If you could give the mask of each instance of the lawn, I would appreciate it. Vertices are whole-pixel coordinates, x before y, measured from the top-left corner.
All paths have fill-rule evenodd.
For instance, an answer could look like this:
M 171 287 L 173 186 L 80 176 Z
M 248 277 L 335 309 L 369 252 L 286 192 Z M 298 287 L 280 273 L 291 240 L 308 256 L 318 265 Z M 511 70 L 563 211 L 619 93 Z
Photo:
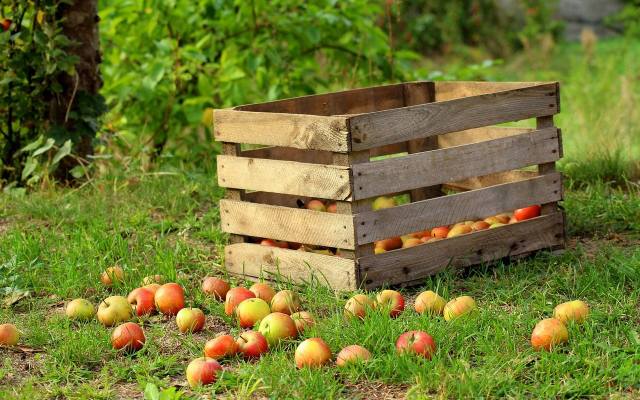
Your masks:
M 11 321 L 23 332 L 20 349 L 1 349 L 0 398 L 143 398 L 154 398 L 153 391 L 165 391 L 166 398 L 189 397 L 210 393 L 227 398 L 450 398 L 570 398 L 589 397 L 639 398 L 640 390 L 640 192 L 630 173 L 637 162 L 638 115 L 637 102 L 640 95 L 636 75 L 632 74 L 640 50 L 622 41 L 600 43 L 589 61 L 574 44 L 555 51 L 568 53 L 567 63 L 550 62 L 534 72 L 516 73 L 528 67 L 506 64 L 496 72 L 506 79 L 557 79 L 563 81 L 563 113 L 557 123 L 564 131 L 567 159 L 561 167 L 570 175 L 563 205 L 567 213 L 570 237 L 568 250 L 562 254 L 541 253 L 530 258 L 438 274 L 417 287 L 402 289 L 410 308 L 396 320 L 375 312 L 363 321 L 343 319 L 342 308 L 352 293 L 336 293 L 322 286 L 295 287 L 286 282 L 275 283 L 278 288 L 293 288 L 301 293 L 304 308 L 318 316 L 319 324 L 303 335 L 323 337 L 335 353 L 348 344 L 362 344 L 374 354 L 373 362 L 339 370 L 332 367 L 297 371 L 292 358 L 297 341 L 280 345 L 255 363 L 236 358 L 224 361 L 225 373 L 214 386 L 192 390 L 187 387 L 184 372 L 188 361 L 201 355 L 203 343 L 221 332 L 238 333 L 235 322 L 223 313 L 221 304 L 204 296 L 198 288 L 204 275 L 224 275 L 219 252 L 226 239 L 218 227 L 217 201 L 224 192 L 214 184 L 215 177 L 188 173 L 145 174 L 97 179 L 78 189 L 53 189 L 24 196 L 8 195 L 0 196 L 0 290 L 6 290 L 5 304 L 0 307 L 0 323 Z M 202 308 L 207 314 L 206 330 L 196 334 L 179 334 L 174 321 L 155 316 L 144 321 L 148 345 L 133 357 L 114 352 L 109 342 L 110 332 L 95 321 L 83 324 L 70 322 L 63 313 L 65 301 L 82 296 L 95 303 L 112 294 L 125 295 L 150 274 L 162 274 L 186 287 L 188 304 Z M 532 351 L 528 340 L 536 322 L 551 315 L 555 305 L 577 297 L 589 303 L 592 316 L 582 325 L 569 325 L 569 343 L 549 353 Z M 436 290 L 447 299 L 462 295 L 474 296 L 480 310 L 468 318 L 447 322 L 440 317 L 418 316 L 411 308 L 414 296 L 424 289 Z M 395 355 L 395 338 L 408 329 L 427 330 L 435 339 L 439 348 L 431 361 Z M 125 283 L 108 290 L 99 283 L 100 272 L 118 262 L 127 272 Z M 610 171 L 616 182 L 599 173 L 605 168 L 593 163 L 619 151 L 623 152 Z M 596 145 L 593 139 L 604 137 L 601 128 L 613 129 L 619 142 L 611 149 Z M 585 70 L 570 65 L 590 62 L 592 80 Z M 608 96 L 601 100 L 583 95 L 590 90 Z M 629 78 L 632 86 L 620 86 L 620 81 Z M 621 91 L 629 90 L 626 98 L 615 97 Z M 602 79 L 611 79 L 619 83 L 603 84 Z

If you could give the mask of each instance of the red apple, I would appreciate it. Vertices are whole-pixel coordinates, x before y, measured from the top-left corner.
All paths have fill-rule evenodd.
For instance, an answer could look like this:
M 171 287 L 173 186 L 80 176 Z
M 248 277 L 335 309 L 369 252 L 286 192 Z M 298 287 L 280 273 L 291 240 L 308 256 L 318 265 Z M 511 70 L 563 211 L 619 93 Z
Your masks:
M 319 367 L 331 361 L 332 353 L 327 344 L 320 338 L 311 338 L 305 340 L 297 346 L 295 353 L 295 363 L 298 368 L 309 367 Z
M 276 292 L 271 286 L 265 283 L 256 283 L 250 287 L 249 290 L 254 293 L 255 297 L 259 298 L 269 303 L 270 303 Z
M 338 367 L 342 367 L 352 363 L 363 362 L 368 361 L 372 356 L 370 352 L 365 348 L 361 346 L 357 345 L 351 345 L 342 349 L 338 354 L 336 359 L 336 363 Z
M 386 310 L 388 309 L 390 317 L 395 318 L 403 312 L 405 305 L 405 301 L 403 296 L 398 292 L 394 290 L 384 290 L 376 296 L 376 304 Z
M 195 333 L 201 331 L 204 327 L 206 321 L 204 313 L 198 308 L 183 308 L 176 314 L 176 323 L 180 332 L 183 333 L 190 332 Z
M 271 313 L 270 308 L 268 303 L 262 299 L 258 298 L 251 298 L 243 301 L 236 307 L 235 312 L 236 317 L 241 328 L 251 328 L 265 317 Z
M 472 224 L 471 227 L 472 231 L 478 231 L 487 229 L 491 226 L 488 223 L 482 220 L 481 221 L 477 221 Z
M 204 349 L 204 353 L 206 357 L 217 359 L 234 356 L 238 351 L 239 349 L 235 339 L 230 335 L 222 335 L 217 337 L 206 342 Z
M 115 282 L 124 283 L 124 272 L 122 268 L 118 266 L 114 266 L 106 269 L 102 274 L 100 279 L 102 283 L 106 286 L 112 286 Z
M 427 333 L 423 331 L 410 331 L 404 333 L 397 339 L 396 348 L 399 353 L 413 353 L 424 357 L 425 358 L 430 359 L 436 350 L 436 344 L 432 337 Z
M 304 330 L 310 327 L 315 325 L 315 320 L 312 314 L 308 312 L 304 311 L 300 311 L 291 315 L 291 317 L 295 324 L 297 330 L 300 335 Z
M 417 313 L 420 314 L 426 313 L 434 315 L 441 315 L 446 303 L 445 299 L 440 296 L 432 291 L 425 291 L 416 296 L 414 307 Z
M 568 341 L 568 332 L 564 324 L 559 319 L 553 318 L 547 318 L 549 319 L 544 319 L 536 324 L 531 336 L 531 343 L 534 349 L 550 351 L 555 346 Z
M 355 317 L 363 319 L 369 310 L 374 307 L 374 302 L 367 296 L 363 294 L 357 294 L 348 300 L 346 304 L 344 313 L 347 318 Z
M 221 365 L 213 358 L 202 357 L 193 360 L 188 365 L 186 371 L 186 378 L 191 388 L 202 385 L 208 385 L 215 382 L 218 374 L 222 369 Z
M 226 297 L 227 292 L 230 290 L 230 285 L 225 281 L 219 278 L 213 277 L 206 277 L 202 283 L 202 289 L 205 294 L 212 296 L 219 301 L 223 301 Z
M 566 324 L 570 321 L 574 321 L 578 323 L 582 323 L 588 317 L 589 313 L 589 307 L 585 302 L 578 300 L 573 301 L 565 302 L 555 307 L 554 312 L 554 318 L 555 318 Z
M 20 334 L 17 328 L 14 324 L 7 323 L 0 325 L 0 345 L 14 346 L 18 343 Z
M 131 322 L 127 322 L 120 325 L 113 330 L 111 337 L 112 346 L 117 350 L 122 350 L 126 352 L 135 352 L 139 350 L 144 346 L 146 339 L 143 329 L 138 324 Z
M 283 290 L 276 293 L 273 297 L 271 301 L 271 308 L 273 312 L 279 312 L 287 314 L 291 314 L 296 312 L 300 310 L 301 302 L 298 294 L 290 290 Z
M 322 212 L 326 211 L 326 208 L 323 202 L 317 199 L 312 199 L 307 202 L 306 207 L 307 209 L 317 211 L 322 211 Z
M 243 301 L 247 299 L 255 297 L 254 293 L 247 289 L 243 287 L 236 287 L 229 290 L 226 295 L 225 302 L 225 313 L 230 316 L 234 313 L 236 307 Z
M 256 358 L 260 356 L 268 351 L 268 343 L 265 337 L 260 332 L 254 331 L 246 331 L 241 333 L 236 341 L 238 345 L 239 352 L 242 354 L 244 358 Z
M 535 205 L 515 210 L 513 216 L 517 221 L 521 221 L 533 218 L 540 216 L 541 211 L 541 207 L 538 205 Z
M 330 213 L 337 213 L 337 204 L 336 202 L 332 202 L 327 206 L 326 211 Z
M 152 292 L 154 296 L 154 303 L 155 301 L 155 295 L 157 291 L 161 286 L 160 284 L 156 283 L 150 283 L 152 284 L 144 285 L 142 288 L 146 289 Z
M 297 331 L 295 323 L 289 315 L 279 312 L 274 312 L 263 318 L 259 325 L 258 330 L 266 339 L 269 345 L 270 346 L 274 346 L 282 340 L 295 338 L 297 335 Z
M 73 300 L 66 305 L 65 312 L 67 317 L 73 320 L 84 321 L 90 320 L 94 317 L 95 313 L 95 309 L 93 304 L 85 299 L 79 298 Z
M 449 232 L 449 228 L 446 226 L 440 226 L 442 227 L 438 227 L 431 229 L 431 235 L 433 238 L 437 238 L 441 239 L 446 238 Z
M 449 301 L 445 306 L 443 312 L 445 320 L 449 321 L 470 313 L 477 309 L 476 303 L 472 297 L 468 296 L 462 296 Z
M 100 323 L 101 323 L 105 326 L 110 327 L 122 322 L 130 320 L 133 315 L 133 311 L 126 298 L 119 296 L 110 296 L 101 302 L 98 307 L 97 317 Z
M 281 241 L 270 239 L 264 239 L 259 243 L 264 246 L 283 248 L 288 248 L 288 243 L 285 241 Z
M 168 283 L 161 286 L 156 292 L 154 298 L 156 307 L 162 314 L 169 315 L 175 315 L 184 307 L 185 301 L 183 287 L 176 283 Z
M 392 237 L 394 238 L 390 238 L 378 241 L 375 242 L 375 249 L 381 248 L 382 249 L 386 251 L 389 251 L 401 248 L 403 245 L 403 243 L 400 237 Z
M 155 311 L 154 293 L 150 290 L 145 288 L 136 288 L 128 295 L 127 299 L 129 303 L 132 307 L 135 315 L 140 316 L 153 314 Z

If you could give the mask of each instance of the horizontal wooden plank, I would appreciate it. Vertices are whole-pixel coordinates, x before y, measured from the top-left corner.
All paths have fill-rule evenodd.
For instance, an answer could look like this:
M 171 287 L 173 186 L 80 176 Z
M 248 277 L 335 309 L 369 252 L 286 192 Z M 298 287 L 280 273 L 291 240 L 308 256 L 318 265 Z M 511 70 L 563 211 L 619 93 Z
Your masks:
M 491 173 L 515 169 L 531 165 L 559 160 L 559 148 L 558 131 L 554 128 L 547 128 L 518 135 L 466 145 L 412 154 L 402 157 L 379 160 L 353 166 L 354 192 L 352 197 L 356 200 L 464 179 L 474 176 L 486 175 Z
M 468 81 L 437 81 L 435 84 L 436 101 L 444 101 L 466 97 L 474 96 L 510 90 L 529 87 L 547 83 L 549 82 L 490 82 Z
M 440 135 L 437 138 L 439 148 L 445 148 L 474 143 L 506 137 L 533 131 L 536 128 L 516 127 L 499 127 L 493 126 L 491 127 L 484 127 L 472 129 Z
M 309 244 L 346 249 L 354 249 L 354 232 L 352 216 L 308 210 L 222 199 L 220 203 L 221 230 L 229 233 Z
M 557 96 L 558 88 L 557 82 L 528 87 L 464 98 L 381 111 L 349 117 L 348 122 L 350 128 L 352 150 L 357 151 L 413 139 L 421 138 L 485 126 L 559 113 L 559 104 Z
M 449 182 L 443 185 L 445 189 L 460 191 L 479 189 L 490 186 L 493 186 L 505 183 L 522 181 L 539 175 L 536 171 L 522 170 L 510 170 L 512 171 L 507 171 L 495 173 L 477 177 L 473 177 L 454 182 Z
M 244 196 L 244 200 L 254 203 L 266 204 L 273 205 L 296 208 L 304 208 L 304 204 L 312 198 L 301 196 L 297 196 L 284 194 L 259 191 L 253 192 L 245 192 Z
M 447 267 L 462 267 L 494 261 L 506 257 L 513 256 L 536 250 L 553 248 L 564 244 L 563 235 L 563 214 L 559 212 L 529 220 L 492 229 L 489 229 L 406 249 L 396 250 L 377 255 L 363 257 L 358 260 L 361 277 L 366 288 L 373 288 L 385 285 L 399 284 L 425 278 Z
M 316 164 L 256 158 L 240 157 L 217 155 L 217 166 L 218 184 L 223 187 L 261 191 L 268 191 L 278 193 L 338 200 L 348 200 L 351 196 L 351 191 L 349 179 L 349 168 L 335 165 Z
M 406 153 L 408 150 L 408 146 L 407 142 L 399 142 L 401 143 L 396 143 L 370 149 L 370 157 L 372 158 L 382 156 L 395 154 L 402 153 Z
M 244 157 L 262 158 L 280 160 L 301 162 L 305 163 L 326 164 L 331 164 L 332 162 L 333 153 L 328 151 L 314 150 L 303 150 L 295 148 L 287 147 L 270 146 L 262 148 L 242 151 L 240 155 Z
M 355 226 L 357 226 L 357 244 L 369 243 L 379 240 L 467 220 L 476 220 L 507 211 L 535 204 L 541 204 L 562 200 L 562 182 L 560 173 L 554 173 L 518 182 L 508 183 L 467 192 L 420 201 L 382 210 L 365 212 L 355 215 Z
M 273 113 L 241 111 L 229 109 L 214 110 L 214 136 L 217 141 L 274 146 L 279 146 L 340 152 L 349 152 L 348 133 L 346 122 L 346 117 L 340 117 Z
M 280 277 L 292 280 L 297 283 L 304 283 L 316 279 L 321 283 L 327 285 L 336 290 L 352 290 L 357 288 L 355 261 L 340 257 L 286 249 L 282 249 L 254 244 L 243 243 L 225 246 L 225 267 L 227 271 L 233 274 L 255 277 L 264 277 L 271 280 Z

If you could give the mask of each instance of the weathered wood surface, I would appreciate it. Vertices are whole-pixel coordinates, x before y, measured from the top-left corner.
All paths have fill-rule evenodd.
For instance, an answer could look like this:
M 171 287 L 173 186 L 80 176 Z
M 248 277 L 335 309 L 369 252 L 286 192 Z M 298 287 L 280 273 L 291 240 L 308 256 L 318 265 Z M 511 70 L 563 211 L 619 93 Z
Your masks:
M 235 156 L 240 153 L 240 145 L 235 143 L 226 143 L 222 142 L 222 152 L 224 155 Z M 225 193 L 225 199 L 237 200 L 239 201 L 244 199 L 245 194 L 245 190 L 231 189 L 227 189 Z M 229 236 L 229 243 L 241 243 L 245 242 L 245 238 L 240 235 L 233 235 L 233 234 Z
M 273 239 L 347 249 L 354 249 L 354 229 L 352 216 L 315 211 L 304 209 L 298 209 L 222 199 L 220 203 L 220 209 L 221 227 L 225 232 L 242 235 Z
M 487 94 L 535 86 L 549 82 L 490 82 L 468 81 L 435 81 L 436 102 Z
M 475 176 L 479 176 L 518 168 L 531 165 L 556 161 L 559 157 L 559 143 L 556 128 L 548 128 L 513 136 L 472 144 L 414 154 L 403 157 L 380 160 L 352 166 L 354 184 L 353 198 L 357 200 L 395 192 L 399 192 L 421 187 L 456 181 Z
M 369 243 L 379 240 L 467 220 L 476 220 L 507 211 L 535 204 L 542 204 L 560 200 L 562 196 L 562 181 L 559 173 L 554 173 L 514 183 L 508 183 L 477 190 L 425 200 L 376 211 L 363 212 L 355 215 L 354 224 L 356 228 L 358 244 Z
M 461 267 L 488 262 L 540 249 L 551 249 L 563 243 L 563 214 L 558 212 L 533 219 L 492 229 L 484 230 L 407 249 L 396 250 L 378 255 L 363 257 L 358 260 L 361 275 L 365 287 L 370 288 L 413 281 L 424 278 L 448 267 Z
M 534 128 L 516 127 L 499 127 L 494 126 L 490 127 L 484 127 L 455 132 L 437 136 L 438 144 L 438 148 L 445 148 L 481 142 L 487 140 L 491 140 L 511 136 L 528 132 L 535 130 Z
M 280 277 L 292 280 L 297 283 L 309 282 L 313 279 L 317 279 L 320 283 L 325 284 L 336 290 L 354 290 L 357 286 L 355 262 L 345 258 L 300 251 L 263 246 L 256 244 L 245 243 L 226 246 L 225 251 L 225 267 L 227 271 L 233 274 L 255 277 L 263 277 L 274 280 Z
M 245 192 L 244 199 L 249 202 L 296 208 L 303 208 L 307 201 L 311 199 L 310 197 L 289 195 L 285 194 L 276 193 L 260 191 L 253 192 Z
M 367 149 L 407 140 L 422 138 L 484 126 L 555 114 L 559 109 L 557 94 L 558 87 L 557 83 L 548 83 L 489 94 L 418 105 L 352 116 L 348 120 L 351 133 L 351 144 L 354 151 Z
M 327 199 L 348 200 L 351 196 L 351 190 L 349 178 L 349 168 L 335 165 L 316 164 L 256 158 L 238 157 L 219 155 L 217 159 L 217 166 L 218 184 L 223 187 L 260 191 L 267 191 L 279 193 Z
M 457 191 L 464 191 L 484 188 L 489 186 L 493 186 L 505 183 L 516 182 L 538 176 L 538 173 L 534 171 L 524 170 L 510 170 L 512 171 L 507 171 L 495 173 L 477 177 L 467 178 L 467 179 L 454 182 L 449 182 L 443 185 L 444 189 L 449 189 Z
M 328 151 L 314 150 L 304 150 L 295 148 L 287 147 L 270 146 L 262 148 L 242 151 L 240 155 L 244 157 L 248 157 L 292 161 L 307 163 L 324 164 L 331 164 L 333 153 Z
M 217 141 L 274 146 L 279 146 L 340 152 L 345 152 L 349 151 L 348 130 L 346 123 L 346 117 L 318 116 L 312 115 L 274 113 L 240 111 L 229 109 L 214 110 L 214 136 Z

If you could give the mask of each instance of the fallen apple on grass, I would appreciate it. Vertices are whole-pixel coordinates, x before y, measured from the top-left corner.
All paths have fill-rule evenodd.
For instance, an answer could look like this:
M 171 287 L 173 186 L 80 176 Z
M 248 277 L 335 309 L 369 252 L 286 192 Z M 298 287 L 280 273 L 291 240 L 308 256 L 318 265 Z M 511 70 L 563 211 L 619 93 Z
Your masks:
M 301 311 L 290 315 L 295 324 L 297 332 L 300 334 L 304 332 L 308 328 L 314 326 L 316 322 L 312 314 L 305 311 Z
M 87 300 L 82 298 L 78 298 L 73 300 L 68 303 L 65 309 L 65 313 L 69 319 L 80 321 L 85 321 L 90 320 L 94 317 L 95 313 L 95 308 L 93 304 Z
M 255 297 L 254 293 L 247 289 L 243 287 L 236 287 L 229 290 L 226 295 L 225 302 L 225 314 L 231 316 L 234 312 L 236 307 L 243 301 Z
M 370 309 L 374 308 L 375 304 L 367 295 L 363 294 L 358 294 L 350 298 L 345 305 L 344 313 L 347 318 L 356 318 L 363 319 L 367 313 Z
M 296 337 L 298 332 L 294 321 L 289 315 L 279 312 L 274 312 L 263 318 L 259 325 L 258 330 L 266 339 L 270 347 L 278 344 L 281 340 L 292 339 Z
M 331 361 L 332 357 L 332 353 L 328 345 L 320 338 L 311 338 L 305 340 L 299 344 L 295 351 L 295 363 L 298 368 L 311 367 L 319 367 Z
M 142 286 L 153 284 L 163 284 L 164 282 L 164 276 L 159 274 L 154 274 L 156 275 L 151 275 L 144 278 L 142 282 Z
M 336 358 L 336 365 L 339 367 L 343 367 L 352 363 L 365 362 L 371 359 L 372 355 L 367 349 L 361 346 L 357 345 L 351 345 L 342 349 L 338 354 Z
M 136 288 L 128 295 L 127 299 L 129 303 L 132 307 L 134 315 L 138 316 L 149 315 L 153 314 L 156 310 L 155 305 L 155 297 L 154 293 L 150 290 L 146 288 L 142 287 L 143 288 Z
M 105 326 L 110 327 L 122 322 L 129 321 L 133 315 L 133 311 L 126 298 L 119 296 L 110 296 L 102 301 L 98 306 L 97 317 L 100 323 L 101 323 Z
M 236 341 L 238 345 L 238 349 L 244 358 L 250 359 L 251 358 L 257 358 L 268 351 L 269 346 L 267 340 L 262 333 L 255 331 L 246 331 L 241 333 Z
M 106 286 L 112 286 L 115 282 L 122 283 L 124 282 L 124 272 L 122 268 L 118 266 L 114 266 L 106 269 L 101 275 L 101 282 Z
M 541 206 L 537 205 L 531 206 L 515 210 L 512 216 L 518 221 L 522 221 L 540 216 L 541 210 Z
M 156 292 L 154 298 L 155 304 L 158 311 L 165 315 L 176 315 L 180 310 L 184 308 L 185 303 L 184 290 L 178 283 L 168 283 L 161 286 Z
M 441 315 L 443 311 L 446 304 L 446 300 L 434 292 L 429 290 L 421 293 L 416 297 L 414 305 L 415 310 L 419 314 L 423 314 L 425 313 L 433 315 Z
M 205 316 L 202 310 L 198 308 L 183 308 L 176 314 L 176 323 L 180 332 L 185 333 L 189 332 L 194 333 L 201 331 L 204 327 L 206 320 Z
M 154 298 L 157 291 L 161 286 L 160 284 L 156 283 L 152 283 L 147 285 L 142 286 L 142 288 L 146 289 L 152 292 L 154 296 Z M 155 298 L 154 301 L 155 303 Z
M 222 369 L 221 365 L 214 358 L 202 357 L 192 360 L 188 365 L 186 371 L 186 378 L 191 388 L 203 385 L 208 385 L 215 382 L 218 374 Z
M 116 327 L 113 331 L 111 337 L 111 342 L 114 349 L 118 350 L 122 350 L 129 353 L 135 352 L 141 349 L 144 345 L 146 341 L 145 335 L 143 330 L 138 324 L 131 322 L 126 322 Z
M 268 303 L 270 303 L 276 293 L 274 289 L 269 285 L 265 283 L 256 283 L 248 289 L 254 294 L 256 298 L 262 299 Z
M 556 346 L 568 341 L 568 332 L 566 327 L 559 319 L 553 318 L 549 318 L 539 321 L 535 326 L 531 336 L 531 343 L 534 349 L 550 351 Z
M 283 290 L 276 293 L 273 297 L 271 301 L 271 308 L 273 312 L 279 312 L 284 313 L 289 315 L 296 312 L 300 311 L 301 303 L 300 298 L 297 293 L 290 290 Z
M 265 317 L 271 313 L 271 311 L 268 303 L 262 299 L 258 298 L 250 298 L 243 301 L 236 307 L 235 312 L 236 318 L 240 327 L 243 328 L 251 328 Z
M 226 297 L 227 293 L 230 289 L 230 285 L 222 279 L 214 277 L 207 277 L 203 279 L 201 287 L 203 292 L 208 295 L 211 296 L 220 301 L 224 301 Z
M 434 339 L 427 333 L 423 331 L 408 331 L 399 336 L 396 342 L 396 349 L 400 354 L 409 353 L 419 355 L 430 360 L 433 354 L 436 350 L 436 345 Z
M 204 353 L 206 357 L 217 359 L 234 356 L 239 350 L 238 344 L 234 338 L 230 335 L 225 335 L 216 336 L 217 337 L 206 342 L 204 348 Z
M 573 321 L 577 323 L 581 323 L 585 321 L 589 314 L 589 306 L 584 302 L 580 300 L 574 300 L 557 305 L 554 310 L 554 318 L 555 318 L 566 324 L 570 321 Z
M 460 317 L 468 314 L 477 309 L 477 306 L 474 299 L 469 296 L 462 296 L 454 299 L 448 302 L 445 306 L 443 310 L 444 317 L 446 321 L 450 321 Z
M 389 310 L 389 316 L 394 318 L 400 315 L 403 311 L 405 307 L 405 302 L 404 298 L 401 293 L 394 290 L 384 290 L 376 295 L 376 307 L 380 307 L 385 310 Z
M 17 345 L 19 340 L 20 334 L 17 328 L 14 324 L 9 323 L 5 323 L 0 325 L 0 345 L 13 346 Z

